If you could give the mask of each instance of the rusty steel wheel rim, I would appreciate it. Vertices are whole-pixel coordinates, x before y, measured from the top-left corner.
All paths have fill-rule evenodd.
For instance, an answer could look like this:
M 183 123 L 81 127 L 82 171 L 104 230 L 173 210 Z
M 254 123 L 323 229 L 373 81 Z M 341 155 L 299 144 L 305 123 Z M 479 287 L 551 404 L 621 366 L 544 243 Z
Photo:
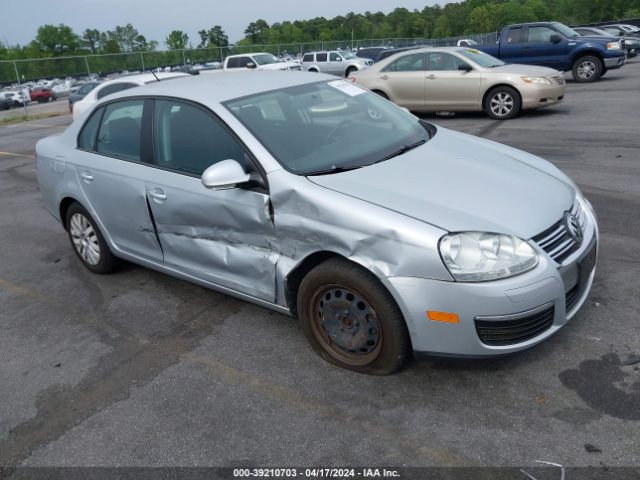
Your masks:
M 382 346 L 382 328 L 379 320 L 374 310 L 368 301 L 360 294 L 353 290 L 342 285 L 329 285 L 318 289 L 313 296 L 311 304 L 313 319 L 311 323 L 314 335 L 324 349 L 332 356 L 342 362 L 352 366 L 361 366 L 369 364 L 377 358 Z

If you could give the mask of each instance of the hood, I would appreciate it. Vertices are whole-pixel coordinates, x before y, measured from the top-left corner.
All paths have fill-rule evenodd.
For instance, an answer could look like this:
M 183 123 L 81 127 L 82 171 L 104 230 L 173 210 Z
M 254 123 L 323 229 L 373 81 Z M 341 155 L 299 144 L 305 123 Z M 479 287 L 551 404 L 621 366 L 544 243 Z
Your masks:
M 620 37 L 613 36 L 595 35 L 590 35 L 586 36 L 582 36 L 574 38 L 569 39 L 569 41 L 579 41 L 582 43 L 588 42 L 591 43 L 598 43 L 606 45 L 607 43 L 620 41 Z
M 544 76 L 555 76 L 560 74 L 559 71 L 551 68 L 531 65 L 517 64 L 508 64 L 503 66 L 486 69 L 487 72 L 502 73 L 510 73 L 522 75 L 537 76 L 543 77 Z
M 439 128 L 436 135 L 425 144 L 402 155 L 381 163 L 342 173 L 308 177 L 310 181 L 324 187 L 362 200 L 450 231 L 481 231 L 511 234 L 528 239 L 548 228 L 562 217 L 563 212 L 571 208 L 575 195 L 573 187 L 561 180 L 564 175 L 549 163 L 539 158 L 500 144 L 445 129 Z

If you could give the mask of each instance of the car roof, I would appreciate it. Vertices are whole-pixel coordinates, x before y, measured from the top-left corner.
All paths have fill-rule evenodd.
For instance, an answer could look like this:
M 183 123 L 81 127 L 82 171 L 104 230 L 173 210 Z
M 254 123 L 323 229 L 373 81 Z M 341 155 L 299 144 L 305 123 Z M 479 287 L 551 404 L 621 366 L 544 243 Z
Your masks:
M 157 78 L 159 80 L 189 75 L 181 72 L 159 72 L 154 74 L 150 73 L 139 74 L 122 76 L 114 79 L 101 82 L 101 86 L 110 85 L 116 83 L 135 83 L 139 85 L 145 84 L 149 82 L 155 82 Z
M 169 82 L 155 82 L 111 95 L 109 99 L 144 95 L 178 97 L 204 104 L 221 103 L 233 99 L 293 86 L 313 83 L 324 80 L 338 80 L 335 76 L 316 73 L 285 71 L 256 70 L 254 71 L 219 71 L 209 74 L 193 76 L 188 75 L 183 78 L 174 79 Z

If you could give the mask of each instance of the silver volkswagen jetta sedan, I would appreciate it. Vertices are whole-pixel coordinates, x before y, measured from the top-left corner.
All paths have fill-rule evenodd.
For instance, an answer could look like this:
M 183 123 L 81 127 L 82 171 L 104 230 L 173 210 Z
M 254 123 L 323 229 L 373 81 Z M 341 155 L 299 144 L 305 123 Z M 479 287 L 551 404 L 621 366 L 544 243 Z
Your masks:
M 289 72 L 255 72 L 177 79 L 132 89 L 109 97 L 84 114 L 62 134 L 41 140 L 37 146 L 38 177 L 47 210 L 62 223 L 81 262 L 94 273 L 108 273 L 121 258 L 298 317 L 311 345 L 324 359 L 359 372 L 389 374 L 400 368 L 414 351 L 453 355 L 487 356 L 510 353 L 531 347 L 557 332 L 582 307 L 593 281 L 599 235 L 593 208 L 567 176 L 545 160 L 506 146 L 432 125 L 358 86 L 326 75 Z

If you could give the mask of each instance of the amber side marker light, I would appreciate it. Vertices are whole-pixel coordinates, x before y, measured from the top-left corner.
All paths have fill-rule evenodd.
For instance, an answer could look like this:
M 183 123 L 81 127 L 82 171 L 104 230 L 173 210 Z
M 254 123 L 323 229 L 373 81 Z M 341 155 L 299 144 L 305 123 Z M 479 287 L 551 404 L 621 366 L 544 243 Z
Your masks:
M 427 318 L 432 321 L 455 324 L 459 323 L 459 318 L 457 314 L 446 312 L 431 311 L 427 311 Z

